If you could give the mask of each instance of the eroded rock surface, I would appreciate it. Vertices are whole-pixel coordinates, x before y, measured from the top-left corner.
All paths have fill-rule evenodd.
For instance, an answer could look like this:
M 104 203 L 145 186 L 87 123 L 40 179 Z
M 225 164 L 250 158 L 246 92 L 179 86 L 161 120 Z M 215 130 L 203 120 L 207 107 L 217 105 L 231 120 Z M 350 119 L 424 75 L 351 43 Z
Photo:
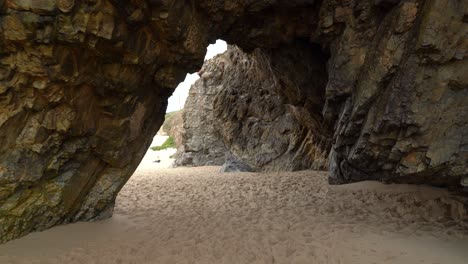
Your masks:
M 343 183 L 371 179 L 393 182 L 422 183 L 459 188 L 461 176 L 468 174 L 468 138 L 466 132 L 468 128 L 468 77 L 466 73 L 468 68 L 466 35 L 468 31 L 467 16 L 468 2 L 441 0 L 437 1 L 396 1 L 376 1 L 380 3 L 393 3 L 393 5 L 381 5 L 371 8 L 366 0 L 358 3 L 352 12 L 351 6 L 336 8 L 329 12 L 330 22 L 322 37 L 341 32 L 341 36 L 330 43 L 332 54 L 329 64 L 329 82 L 327 86 L 327 105 L 324 110 L 324 115 L 331 120 L 337 118 L 333 147 L 330 156 L 330 183 Z
M 203 67 L 205 72 L 200 79 L 199 79 L 191 86 L 188 97 L 182 112 L 182 120 L 183 128 L 177 143 L 177 148 L 176 159 L 174 163 L 175 166 L 208 166 L 223 165 L 225 158 L 226 148 L 219 132 L 219 124 L 214 115 L 214 101 L 217 95 L 223 87 L 219 77 L 222 76 L 224 67 L 221 65 L 228 63 L 228 58 L 224 56 L 217 56 L 217 58 L 206 62 Z
M 0 241 L 5 241 L 36 230 L 41 230 L 58 224 L 100 218 L 101 213 L 110 215 L 116 195 L 134 171 L 162 122 L 168 97 L 187 72 L 194 72 L 201 67 L 208 43 L 221 36 L 234 39 L 241 36 L 245 45 L 272 45 L 295 38 L 299 33 L 292 30 L 278 38 L 286 24 L 292 28 L 307 27 L 302 18 L 314 10 L 313 4 L 283 4 L 276 6 L 270 1 L 243 2 L 235 1 L 196 1 L 190 3 L 182 0 L 162 1 L 112 1 L 108 0 L 78 1 L 55 0 L 33 1 L 7 0 L 0 3 Z M 238 23 L 247 25 L 260 18 L 263 22 L 240 31 L 233 30 Z M 294 20 L 288 19 L 289 13 L 297 14 Z M 253 35 L 246 39 L 245 34 Z
M 244 167 L 249 171 L 292 171 L 308 169 L 326 169 L 330 138 L 330 134 L 324 125 L 320 113 L 323 107 L 325 88 L 327 81 L 326 65 L 327 55 L 318 47 L 299 42 L 292 45 L 284 45 L 275 49 L 257 49 L 249 55 L 233 45 L 226 52 L 206 62 L 200 72 L 201 78 L 191 87 L 190 94 L 184 109 L 184 135 L 175 164 L 188 166 L 219 165 L 225 164 L 225 168 Z M 244 164 L 239 166 L 231 164 Z
M 226 55 L 230 61 L 221 77 L 223 88 L 216 97 L 214 109 L 217 126 L 224 142 L 230 152 L 256 171 L 293 171 L 307 169 L 327 169 L 327 157 L 331 136 L 324 124 L 320 114 L 323 107 L 325 88 L 327 81 L 326 65 L 327 55 L 323 53 L 320 47 L 308 45 L 299 41 L 290 45 L 283 45 L 274 49 L 257 49 L 251 54 L 246 54 L 238 48 L 231 48 Z
M 466 41 L 468 5 L 467 1 L 445 0 L 376 1 L 372 0 L 233 1 L 137 0 L 130 1 L 98 0 L 83 1 L 51 0 L 34 1 L 4 0 L 0 2 L 0 241 L 6 241 L 34 231 L 69 222 L 97 219 L 101 214 L 110 215 L 115 197 L 137 166 L 162 122 L 168 97 L 187 72 L 197 71 L 201 67 L 207 44 L 221 38 L 250 52 L 256 48 L 273 49 L 299 40 L 318 45 L 330 54 L 323 115 L 327 124 L 335 126 L 330 157 L 330 182 L 337 183 L 374 179 L 395 182 L 423 183 L 459 188 L 461 180 L 468 175 L 468 110 L 467 45 Z

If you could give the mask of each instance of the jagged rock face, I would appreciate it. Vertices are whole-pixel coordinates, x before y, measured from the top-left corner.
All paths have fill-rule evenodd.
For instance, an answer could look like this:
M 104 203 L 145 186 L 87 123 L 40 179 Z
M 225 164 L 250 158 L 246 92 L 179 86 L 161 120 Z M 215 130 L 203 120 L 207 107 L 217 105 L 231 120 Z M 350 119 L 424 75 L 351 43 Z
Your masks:
M 251 54 L 247 54 L 236 48 L 231 48 L 226 55 L 229 59 L 229 63 L 222 74 L 218 79 L 222 80 L 223 89 L 217 94 L 214 106 L 215 118 L 219 132 L 229 151 L 256 171 L 291 171 L 307 169 L 325 169 L 327 165 L 327 156 L 330 139 L 330 134 L 322 121 L 320 113 L 323 107 L 325 88 L 327 81 L 326 65 L 327 55 L 323 53 L 319 47 L 299 42 L 293 44 L 284 45 L 274 49 L 257 49 Z
M 326 123 L 335 125 L 330 162 L 330 182 L 339 183 L 370 179 L 460 187 L 461 178 L 468 175 L 467 76 L 466 44 L 468 2 L 455 0 L 365 1 L 306 0 L 292 1 L 252 0 L 196 1 L 174 0 L 94 0 L 82 1 L 60 0 L 25 1 L 21 0 L 1 0 L 0 9 L 0 242 L 58 224 L 110 215 L 116 195 L 136 167 L 162 122 L 168 97 L 187 73 L 200 69 L 207 44 L 219 37 L 248 51 L 258 48 L 276 48 L 281 44 L 301 39 L 318 44 L 330 52 L 324 112 Z
M 177 145 L 176 159 L 174 163 L 175 166 L 208 166 L 223 165 L 227 149 L 226 149 L 218 129 L 218 125 L 214 116 L 214 100 L 221 89 L 223 89 L 221 76 L 223 75 L 224 65 L 228 64 L 228 59 L 224 56 L 217 56 L 217 58 L 208 61 L 204 64 L 200 79 L 199 79 L 191 86 L 188 97 L 184 106 L 182 117 L 183 130 L 176 145 Z
M 387 5 L 396 1 L 377 1 L 388 4 L 373 9 L 364 1 L 356 6 L 353 11 L 350 7 L 334 8 L 327 35 L 341 32 L 342 36 L 331 42 L 332 57 L 329 64 L 329 82 L 327 86 L 327 105 L 324 110 L 324 115 L 331 119 L 337 118 L 333 147 L 330 156 L 330 182 L 337 183 L 374 179 L 392 182 L 423 183 L 441 186 L 460 187 L 460 177 L 468 174 L 468 138 L 466 133 L 468 126 L 468 79 L 466 72 L 468 68 L 466 35 L 468 31 L 467 18 L 468 3 L 464 1 L 402 1 L 391 9 Z
M 189 97 L 184 108 L 184 136 L 175 165 L 183 166 L 222 165 L 231 155 L 251 169 L 248 171 L 290 171 L 306 169 L 325 169 L 327 165 L 327 158 L 330 135 L 321 123 L 320 112 L 323 108 L 325 88 L 327 82 L 326 65 L 326 55 L 322 53 L 319 47 L 313 47 L 301 42 L 296 44 L 282 46 L 273 50 L 257 49 L 250 55 L 233 46 L 229 47 L 228 51 L 205 63 L 200 73 L 201 77 L 191 88 Z
M 1 1 L 0 84 L 0 241 L 8 240 L 34 230 L 40 230 L 57 224 L 98 218 L 111 215 L 114 200 L 118 192 L 137 166 L 150 142 L 150 138 L 162 123 L 166 104 L 165 95 L 170 93 L 153 81 L 157 48 L 143 27 L 134 27 L 138 34 L 133 34 L 125 21 L 118 19 L 117 9 L 108 2 L 70 1 Z

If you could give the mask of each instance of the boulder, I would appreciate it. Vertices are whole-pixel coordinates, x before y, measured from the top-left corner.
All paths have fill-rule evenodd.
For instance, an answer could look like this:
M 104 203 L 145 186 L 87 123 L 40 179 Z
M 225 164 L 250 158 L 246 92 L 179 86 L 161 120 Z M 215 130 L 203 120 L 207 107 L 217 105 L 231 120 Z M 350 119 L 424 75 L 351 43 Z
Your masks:
M 220 171 L 224 173 L 246 172 L 253 172 L 253 170 L 250 166 L 246 164 L 241 160 L 231 154 L 232 153 L 227 152 L 225 157 L 225 161 Z

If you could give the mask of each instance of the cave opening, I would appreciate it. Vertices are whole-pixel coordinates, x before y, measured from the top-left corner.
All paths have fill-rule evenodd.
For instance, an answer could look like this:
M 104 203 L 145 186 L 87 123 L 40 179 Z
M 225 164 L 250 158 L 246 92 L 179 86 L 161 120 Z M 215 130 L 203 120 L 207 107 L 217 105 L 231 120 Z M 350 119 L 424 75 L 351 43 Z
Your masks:
M 184 122 L 183 114 L 185 105 L 188 98 L 189 98 L 192 87 L 200 78 L 199 72 L 186 73 L 186 75 L 184 80 L 178 84 L 174 91 L 168 100 L 164 122 L 154 137 L 152 142 L 140 163 L 138 169 L 151 168 L 163 168 L 172 167 L 177 149 L 180 148 L 183 140 Z M 228 45 L 224 40 L 218 39 L 206 48 L 205 62 L 212 59 L 216 56 L 226 52 Z
M 318 44 L 301 39 L 289 43 L 280 45 L 274 48 L 256 48 L 248 52 L 234 45 L 221 49 L 225 42 L 218 41 L 216 46 L 211 52 L 209 47 L 204 65 L 190 84 L 190 75 L 176 89 L 174 95 L 170 98 L 165 122 L 162 126 L 163 133 L 172 140 L 177 153 L 161 151 L 158 147 L 152 149 L 160 151 L 157 155 L 150 150 L 141 163 L 153 166 L 150 162 L 164 163 L 160 158 L 163 154 L 166 160 L 174 157 L 174 166 L 223 166 L 222 171 L 228 172 L 245 171 L 265 172 L 278 171 L 294 171 L 310 169 L 324 170 L 328 168 L 328 155 L 331 139 L 331 120 L 324 120 L 322 113 L 325 103 L 325 90 L 328 80 L 327 63 L 330 56 L 329 52 Z M 183 92 L 188 97 L 183 110 L 180 104 L 180 97 Z M 213 59 L 216 49 L 223 52 Z M 174 111 L 174 104 L 179 104 L 178 111 Z

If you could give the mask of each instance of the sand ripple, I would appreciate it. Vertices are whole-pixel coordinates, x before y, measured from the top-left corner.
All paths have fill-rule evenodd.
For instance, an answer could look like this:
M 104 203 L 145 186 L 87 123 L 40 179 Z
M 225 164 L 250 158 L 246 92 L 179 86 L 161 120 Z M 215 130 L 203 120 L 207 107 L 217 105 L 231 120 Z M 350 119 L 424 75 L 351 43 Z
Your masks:
M 468 264 L 468 229 L 467 216 L 460 198 L 453 197 L 445 191 L 434 188 L 402 185 L 384 185 L 373 182 L 331 187 L 327 185 L 325 172 L 308 171 L 289 173 L 257 174 L 248 173 L 230 174 L 218 174 L 218 167 L 139 170 L 124 188 L 118 197 L 114 217 L 108 220 L 94 223 L 82 223 L 55 228 L 20 239 L 0 246 L 0 263 L 218 263 L 429 263 Z

